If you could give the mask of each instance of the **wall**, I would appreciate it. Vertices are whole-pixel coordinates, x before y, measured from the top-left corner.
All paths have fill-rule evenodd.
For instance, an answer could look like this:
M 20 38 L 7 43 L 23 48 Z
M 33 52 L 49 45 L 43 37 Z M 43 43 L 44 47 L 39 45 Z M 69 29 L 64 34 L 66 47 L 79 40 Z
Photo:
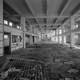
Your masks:
M 74 47 L 80 49 L 80 16 L 79 18 L 80 14 L 80 10 L 78 11 L 66 21 L 65 22 L 64 24 L 59 27 L 56 31 L 56 35 L 53 37 L 57 37 L 56 38 L 55 42 L 60 43 L 64 44 L 62 45 L 67 45 L 69 47 Z M 59 30 L 61 29 L 62 30 L 62 34 L 59 34 Z M 62 43 L 60 40 L 60 36 L 62 36 Z M 78 26 L 77 27 L 77 25 L 78 25 Z
M 11 34 L 11 51 L 14 51 L 15 50 L 23 47 L 23 39 L 22 39 L 20 43 L 19 41 L 15 43 L 12 42 L 12 35 L 21 36 L 23 38 L 23 31 L 21 30 L 15 29 L 17 28 L 12 28 L 9 26 L 4 25 L 4 32 L 12 33 Z

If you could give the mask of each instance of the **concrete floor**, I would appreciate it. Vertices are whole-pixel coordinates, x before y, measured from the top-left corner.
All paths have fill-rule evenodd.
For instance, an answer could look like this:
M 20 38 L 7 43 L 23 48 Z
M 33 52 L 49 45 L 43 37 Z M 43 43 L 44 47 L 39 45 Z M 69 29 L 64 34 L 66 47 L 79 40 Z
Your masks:
M 50 75 L 49 74 L 53 74 L 51 73 L 56 74 L 61 74 L 61 76 L 66 76 L 68 71 L 74 68 L 74 69 L 78 71 L 80 69 L 79 65 L 80 67 L 80 51 L 75 49 L 71 49 L 67 47 L 60 44 L 53 44 L 49 43 L 51 44 L 47 43 L 49 44 L 43 43 L 39 44 L 38 44 L 27 47 L 29 48 L 24 49 L 20 49 L 13 52 L 12 51 L 12 55 L 7 56 L 7 58 L 24 59 L 26 60 L 29 59 L 44 63 L 45 66 L 48 67 L 49 71 L 48 70 L 48 76 L 50 77 L 54 77 Z M 5 68 L 6 67 L 3 63 L 3 67 Z

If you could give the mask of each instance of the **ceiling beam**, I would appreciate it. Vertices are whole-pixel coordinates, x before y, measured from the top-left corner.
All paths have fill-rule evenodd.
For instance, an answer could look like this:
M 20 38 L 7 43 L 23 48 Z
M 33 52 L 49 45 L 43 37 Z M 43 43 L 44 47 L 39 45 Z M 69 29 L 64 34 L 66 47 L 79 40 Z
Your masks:
M 59 16 L 62 16 L 64 12 L 68 7 L 72 0 L 68 0 L 68 1 L 62 10 Z M 58 17 L 55 23 L 60 19 Z
M 26 18 L 67 18 L 71 16 L 34 16 L 36 17 L 30 16 L 28 17 L 27 15 Z
M 44 15 L 47 15 L 47 0 L 42 0 L 42 10 Z
M 31 11 L 33 16 L 35 16 L 35 13 L 30 4 L 28 0 L 25 0 L 26 3 Z M 35 18 L 38 24 L 39 24 L 39 23 L 38 19 Z
M 7 17 L 20 17 L 18 14 L 14 15 L 12 15 L 6 10 L 4 10 L 4 14 L 7 14 Z
M 42 10 L 44 15 L 47 16 L 47 0 L 42 0 Z M 47 24 L 47 18 L 43 18 L 44 23 Z M 46 24 L 45 27 L 46 29 Z
M 43 26 L 46 25 L 50 26 L 48 25 L 54 25 L 52 26 L 56 25 L 55 26 L 59 25 L 63 25 L 61 23 L 51 24 L 53 23 L 49 24 L 42 23 L 44 24 L 39 23 L 41 24 L 38 24 Z M 39 25 L 37 24 L 29 24 L 32 25 Z

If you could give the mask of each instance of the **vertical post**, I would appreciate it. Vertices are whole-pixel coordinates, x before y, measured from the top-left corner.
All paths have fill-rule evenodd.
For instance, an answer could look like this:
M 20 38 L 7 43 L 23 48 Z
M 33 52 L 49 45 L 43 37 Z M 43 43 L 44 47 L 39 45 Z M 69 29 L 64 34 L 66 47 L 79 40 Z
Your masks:
M 59 45 L 59 29 L 57 29 L 57 31 L 58 43 Z
M 34 36 L 30 35 L 30 45 L 33 44 L 33 37 Z
M 71 17 L 70 20 L 71 25 L 70 36 L 70 48 L 72 48 L 73 44 L 73 38 L 72 29 L 74 25 L 74 17 Z
M 62 43 L 64 46 L 64 27 L 62 25 Z
M 33 37 L 34 36 L 30 35 L 30 44 L 33 44 Z M 30 26 L 30 32 L 33 33 L 33 26 Z
M 0 0 L 0 56 L 3 56 L 4 52 L 4 32 L 3 19 L 3 0 Z
M 21 17 L 21 25 L 23 32 L 23 48 L 27 48 L 26 47 L 25 35 L 26 30 L 25 25 L 25 17 Z
M 57 44 L 57 30 L 55 30 L 55 38 Z

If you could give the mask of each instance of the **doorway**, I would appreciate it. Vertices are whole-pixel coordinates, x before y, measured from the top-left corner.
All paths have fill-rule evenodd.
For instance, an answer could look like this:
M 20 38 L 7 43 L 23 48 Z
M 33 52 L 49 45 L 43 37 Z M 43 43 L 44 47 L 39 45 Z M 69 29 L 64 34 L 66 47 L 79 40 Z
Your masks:
M 11 34 L 10 33 L 6 33 L 5 31 L 4 36 L 4 55 L 10 55 L 11 53 Z
M 35 40 L 34 39 L 35 37 L 33 35 L 33 44 Z

